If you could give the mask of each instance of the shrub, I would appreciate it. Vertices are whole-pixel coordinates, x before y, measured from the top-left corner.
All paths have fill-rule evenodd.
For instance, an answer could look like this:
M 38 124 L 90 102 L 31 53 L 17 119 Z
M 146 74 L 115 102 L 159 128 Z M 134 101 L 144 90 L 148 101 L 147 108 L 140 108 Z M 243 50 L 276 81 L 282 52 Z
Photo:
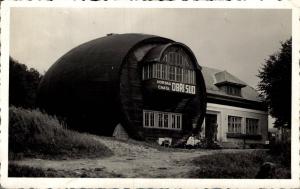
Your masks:
M 197 165 L 198 168 L 193 174 L 194 177 L 203 178 L 254 178 L 259 169 L 260 165 L 263 161 L 262 154 L 257 153 L 254 155 L 249 155 L 249 153 L 234 153 L 226 154 L 220 153 L 222 154 L 217 154 L 205 156 L 202 156 L 193 160 L 193 164 Z
M 51 168 L 47 168 L 33 167 L 26 165 L 22 165 L 15 163 L 10 163 L 8 167 L 8 176 L 11 177 L 58 177 L 62 178 L 69 177 L 75 177 L 79 178 L 79 177 L 100 178 L 108 178 L 119 177 L 123 177 L 121 174 L 113 172 L 109 172 L 98 168 L 84 168 L 72 170 L 63 170 L 61 169 L 59 170 Z
M 290 167 L 291 165 L 291 143 L 289 142 L 278 142 L 270 145 L 270 147 L 269 154 L 275 156 L 277 161 L 285 166 Z
M 31 108 L 36 107 L 37 88 L 38 88 L 39 83 L 42 78 L 42 75 L 36 70 L 32 68 L 28 68 L 25 64 L 22 64 L 10 57 L 9 60 L 9 104 L 14 106 L 27 108 Z
M 265 151 L 258 150 L 250 153 L 244 153 L 246 152 L 238 153 L 223 153 L 204 156 L 199 157 L 194 159 L 191 163 L 197 167 L 190 173 L 190 177 L 199 178 L 255 178 L 261 167 L 264 162 L 277 162 L 276 156 L 272 156 L 268 155 Z M 275 163 L 276 166 L 275 173 L 273 176 L 275 178 L 290 178 L 290 168 L 283 165 Z
M 66 129 L 57 119 L 56 117 L 50 116 L 37 110 L 29 110 L 21 108 L 10 107 L 9 112 L 9 155 L 10 159 L 14 159 L 18 157 L 37 157 L 50 159 L 67 158 L 94 157 L 104 157 L 112 155 L 112 151 L 98 141 L 94 140 L 90 135 L 80 133 Z
M 8 172 L 8 176 L 11 177 L 45 177 L 47 176 L 43 170 L 39 168 L 35 168 L 23 165 L 9 164 Z

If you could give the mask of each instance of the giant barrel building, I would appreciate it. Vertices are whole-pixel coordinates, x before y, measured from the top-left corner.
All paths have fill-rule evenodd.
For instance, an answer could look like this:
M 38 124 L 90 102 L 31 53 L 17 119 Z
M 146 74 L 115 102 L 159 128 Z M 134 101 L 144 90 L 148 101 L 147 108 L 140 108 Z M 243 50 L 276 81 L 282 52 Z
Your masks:
M 183 44 L 163 37 L 141 34 L 112 34 L 93 40 L 74 48 L 60 58 L 46 73 L 39 86 L 38 99 L 41 108 L 50 113 L 64 118 L 68 126 L 81 131 L 85 131 L 102 135 L 112 135 L 116 125 L 121 124 L 131 137 L 137 139 L 155 139 L 159 137 L 170 137 L 176 139 L 195 133 L 199 133 L 206 112 L 206 89 L 200 66 L 190 48 Z

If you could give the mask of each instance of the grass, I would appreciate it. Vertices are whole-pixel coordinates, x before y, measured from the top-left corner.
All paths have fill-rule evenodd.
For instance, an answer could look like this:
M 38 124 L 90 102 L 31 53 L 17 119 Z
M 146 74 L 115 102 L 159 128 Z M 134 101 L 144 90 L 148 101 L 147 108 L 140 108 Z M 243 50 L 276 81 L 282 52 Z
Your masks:
M 29 110 L 21 108 L 10 107 L 9 112 L 9 159 L 19 159 L 25 157 L 29 157 L 47 159 L 63 159 L 107 157 L 113 154 L 113 152 L 100 142 L 93 139 L 90 135 L 69 130 L 65 126 L 59 122 L 57 118 L 43 113 L 38 110 Z
M 8 172 L 8 176 L 11 177 L 52 177 L 56 174 L 54 174 L 55 170 L 49 169 L 48 172 L 39 168 L 35 168 L 23 165 L 9 164 Z
M 264 162 L 271 162 L 275 164 L 276 168 L 272 178 L 279 178 L 283 179 L 286 178 L 290 178 L 290 167 L 285 165 L 281 160 L 281 156 L 275 156 L 265 151 L 261 150 L 257 150 L 250 153 L 232 153 L 218 154 L 203 156 L 194 159 L 191 163 L 197 167 L 197 168 L 190 173 L 190 178 L 251 178 L 255 178 L 261 167 Z
M 49 168 L 47 169 L 37 168 L 24 165 L 19 165 L 14 163 L 10 163 L 9 165 L 8 174 L 9 177 L 59 177 L 72 177 L 76 178 L 80 177 L 97 178 L 115 178 L 122 177 L 122 175 L 117 173 L 111 173 L 104 170 L 97 168 L 84 169 L 86 168 L 71 171 L 69 170 L 57 170 Z

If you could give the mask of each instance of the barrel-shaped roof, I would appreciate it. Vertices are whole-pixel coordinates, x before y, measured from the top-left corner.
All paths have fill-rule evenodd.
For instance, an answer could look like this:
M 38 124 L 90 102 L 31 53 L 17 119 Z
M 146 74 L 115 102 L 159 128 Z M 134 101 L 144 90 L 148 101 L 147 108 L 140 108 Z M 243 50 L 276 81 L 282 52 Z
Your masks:
M 65 54 L 52 65 L 46 73 L 39 86 L 38 100 L 41 107 L 54 112 L 60 111 L 65 113 L 70 111 L 62 109 L 72 109 L 75 101 L 78 106 L 82 102 L 83 105 L 88 104 L 86 101 L 90 103 L 111 100 L 119 97 L 112 95 L 118 95 L 120 73 L 120 69 L 128 54 L 139 46 L 139 45 L 155 43 L 162 44 L 172 42 L 172 40 L 158 36 L 143 34 L 116 34 L 110 35 L 89 41 L 74 48 Z M 111 106 L 118 106 L 115 104 L 111 104 Z
M 53 84 L 53 80 L 60 79 L 71 79 L 73 83 L 77 79 L 82 80 L 82 77 L 93 80 L 97 78 L 101 80 L 101 77 L 97 76 L 107 76 L 108 73 L 107 70 L 110 70 L 110 77 L 102 77 L 103 80 L 114 80 L 113 76 L 117 77 L 118 71 L 124 59 L 127 55 L 130 50 L 135 46 L 144 41 L 159 42 L 168 42 L 172 40 L 152 35 L 140 34 L 114 34 L 108 36 L 99 38 L 85 43 L 71 50 L 58 60 L 47 72 L 43 80 L 46 82 L 50 79 Z M 65 78 L 60 78 L 63 76 Z

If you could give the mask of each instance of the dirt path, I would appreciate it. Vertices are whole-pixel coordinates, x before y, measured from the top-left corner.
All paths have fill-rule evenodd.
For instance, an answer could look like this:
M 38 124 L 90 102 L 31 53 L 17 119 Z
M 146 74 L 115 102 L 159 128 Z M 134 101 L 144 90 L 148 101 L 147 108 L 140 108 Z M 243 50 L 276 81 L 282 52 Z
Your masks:
M 26 159 L 19 161 L 13 161 L 13 163 L 20 165 L 25 165 L 36 168 L 41 168 L 46 171 L 54 171 L 56 176 L 77 177 L 113 177 L 154 178 L 185 178 L 189 176 L 188 173 L 195 168 L 193 165 L 189 163 L 190 160 L 196 157 L 204 155 L 209 155 L 217 153 L 249 152 L 249 150 L 233 150 L 231 149 L 223 150 L 158 150 L 160 149 L 143 145 L 143 143 L 135 142 L 125 142 L 114 140 L 110 138 L 95 137 L 96 140 L 99 140 L 114 152 L 114 156 L 100 159 L 87 159 L 65 160 L 53 160 L 31 159 Z

